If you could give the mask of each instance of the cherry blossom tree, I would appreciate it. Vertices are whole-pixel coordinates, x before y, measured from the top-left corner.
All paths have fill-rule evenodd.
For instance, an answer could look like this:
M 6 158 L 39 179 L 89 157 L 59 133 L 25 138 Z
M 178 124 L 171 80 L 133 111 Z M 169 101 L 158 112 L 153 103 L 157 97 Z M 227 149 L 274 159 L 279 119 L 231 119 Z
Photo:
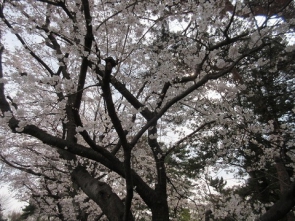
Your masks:
M 123 220 L 148 219 L 165 221 L 173 218 L 177 220 L 188 211 L 203 219 L 210 204 L 203 195 L 208 190 L 206 182 L 201 182 L 207 170 L 221 168 L 217 161 L 221 161 L 224 168 L 231 168 L 233 161 L 244 156 L 234 151 L 233 144 L 242 146 L 244 142 L 252 142 L 249 137 L 233 132 L 243 119 L 255 123 L 255 113 L 245 107 L 233 107 L 233 103 L 240 92 L 246 90 L 245 77 L 241 69 L 252 70 L 268 62 L 274 62 L 271 70 L 276 71 L 280 60 L 288 59 L 282 54 L 295 50 L 291 39 L 294 26 L 294 3 L 290 1 L 204 1 L 176 0 L 157 1 L 79 0 L 74 1 L 54 0 L 3 1 L 0 8 L 1 26 L 0 76 L 1 144 L 0 160 L 6 164 L 4 179 L 12 179 L 14 187 L 21 189 L 19 197 L 29 201 L 39 208 L 39 213 L 62 220 L 76 219 L 81 220 Z M 258 215 L 251 212 L 251 206 L 246 199 L 242 200 L 234 196 L 224 202 L 224 208 L 234 205 L 250 210 L 240 214 L 243 219 L 276 220 L 285 216 L 294 206 L 294 183 L 289 176 L 289 184 L 283 190 L 281 196 L 269 209 Z M 277 43 L 275 36 L 283 39 L 281 52 L 272 55 L 277 59 L 269 59 L 258 53 Z M 213 212 L 215 217 L 223 218 L 223 211 L 217 208 Z M 266 130 L 264 124 L 256 124 L 255 130 L 260 131 Z M 261 164 L 266 160 L 262 157 L 258 157 Z M 293 169 L 294 157 L 289 159 Z M 195 163 L 196 154 L 201 160 Z M 292 123 L 287 127 L 293 131 Z M 217 152 L 205 151 L 212 148 Z M 280 168 L 285 168 L 283 162 Z

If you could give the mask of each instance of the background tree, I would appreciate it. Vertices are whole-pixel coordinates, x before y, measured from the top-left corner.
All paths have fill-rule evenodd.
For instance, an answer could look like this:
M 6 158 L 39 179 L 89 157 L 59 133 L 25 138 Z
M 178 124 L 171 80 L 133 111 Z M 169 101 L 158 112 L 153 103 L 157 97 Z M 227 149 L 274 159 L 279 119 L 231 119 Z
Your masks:
M 240 102 L 253 110 L 259 123 L 265 125 L 265 131 L 253 134 L 254 139 L 258 141 L 253 143 L 253 147 L 249 146 L 250 151 L 255 153 L 255 157 L 261 158 L 261 153 L 267 159 L 264 164 L 260 163 L 256 170 L 253 170 L 249 173 L 250 177 L 248 183 L 250 190 L 253 194 L 253 198 L 257 197 L 260 202 L 264 203 L 268 202 L 270 205 L 278 199 L 291 187 L 291 182 L 294 173 L 293 168 L 289 166 L 292 161 L 293 155 L 293 148 L 290 144 L 294 142 L 293 137 L 294 129 L 293 131 L 294 113 L 294 87 L 292 82 L 294 82 L 293 61 L 294 51 L 290 52 L 282 51 L 281 41 L 277 39 L 278 44 L 268 48 L 263 52 L 266 56 L 270 56 L 269 61 L 257 70 L 252 70 L 248 88 L 250 94 L 240 97 Z M 251 165 L 260 162 L 252 157 L 246 157 L 244 168 L 248 168 L 251 163 Z M 285 220 L 294 220 L 294 215 L 290 213 Z M 275 53 L 282 54 L 279 59 L 271 56 Z M 257 74 L 257 72 L 267 72 L 267 74 Z M 253 81 L 260 83 L 253 84 Z M 267 125 L 271 126 L 268 129 Z
M 210 139 L 208 146 L 214 146 L 213 143 L 222 143 L 222 139 L 233 139 L 240 138 L 232 143 L 231 151 L 235 151 L 236 158 L 229 159 L 231 164 L 238 169 L 237 177 L 245 177 L 245 173 L 249 177 L 246 183 L 240 187 L 231 189 L 224 189 L 223 185 L 214 189 L 225 198 L 230 196 L 229 191 L 236 193 L 241 197 L 241 201 L 247 200 L 250 204 L 253 212 L 260 215 L 263 211 L 269 210 L 272 205 L 281 198 L 287 190 L 291 188 L 291 182 L 293 175 L 293 169 L 290 165 L 293 157 L 293 146 L 288 144 L 293 143 L 294 101 L 294 85 L 293 60 L 294 52 L 287 52 L 283 50 L 285 42 L 280 39 L 275 39 L 276 44 L 271 47 L 266 48 L 242 62 L 241 66 L 238 71 L 242 74 L 244 83 L 247 88 L 241 91 L 238 95 L 232 102 L 232 108 L 253 114 L 254 119 L 244 115 L 237 121 L 231 117 L 228 119 L 235 120 L 223 126 L 228 129 L 226 135 L 222 132 L 218 137 L 216 132 L 214 139 Z M 257 59 L 261 59 L 262 64 L 258 67 L 247 69 L 252 61 Z M 218 155 L 228 154 L 226 149 L 224 154 L 218 150 L 208 148 L 207 152 Z M 291 211 L 283 220 L 294 220 L 294 216 Z M 210 182 L 213 187 L 219 184 L 220 179 L 214 180 Z M 236 217 L 234 209 L 231 214 L 232 218 L 239 219 L 243 217 Z M 210 201 L 217 206 L 214 196 Z M 279 58 L 273 56 L 273 54 L 280 54 Z M 222 107 L 224 102 L 219 103 Z M 242 135 L 242 138 L 238 136 L 238 134 Z M 275 217 L 276 213 L 271 215 Z
M 30 201 L 39 209 L 39 213 L 61 220 L 92 220 L 99 219 L 118 220 L 151 219 L 150 213 L 153 221 L 185 218 L 185 210 L 205 218 L 208 187 L 204 174 L 206 170 L 231 169 L 233 164 L 245 157 L 240 149 L 253 141 L 250 133 L 240 134 L 238 128 L 245 121 L 254 124 L 257 131 L 264 131 L 266 122 L 255 122 L 260 115 L 241 105 L 233 106 L 236 96 L 244 90 L 242 68 L 249 70 L 259 67 L 265 58 L 262 51 L 277 44 L 273 36 L 284 39 L 292 35 L 293 20 L 287 16 L 295 9 L 292 1 L 261 1 L 256 6 L 247 1 L 229 5 L 230 1 L 97 1 L 93 0 L 69 1 L 41 1 L 2 1 L 0 11 L 2 36 L 0 76 L 1 142 L 2 146 L 0 158 L 7 166 L 3 179 L 12 179 L 14 186 L 22 190 L 19 197 Z M 281 198 L 262 216 L 260 220 L 272 220 L 284 217 L 295 205 L 294 199 L 288 198 L 294 193 L 294 183 L 290 181 L 290 186 L 284 187 Z M 228 208 L 244 208 L 245 212 L 235 211 L 236 216 L 247 220 L 256 216 L 247 200 L 242 200 L 233 194 L 212 212 L 214 216 L 221 219 L 228 216 Z M 20 45 L 10 46 L 6 39 L 14 35 Z M 221 190 L 224 182 L 212 179 L 210 184 Z M 293 51 L 292 42 L 282 44 L 282 51 Z M 255 16 L 262 13 L 265 17 L 259 20 Z M 259 162 L 268 163 L 260 154 Z M 258 9 L 268 5 L 266 12 Z M 8 175 L 11 169 L 19 171 Z M 269 130 L 275 125 L 268 123 Z M 267 73 L 259 72 L 262 77 Z M 260 59 L 251 59 L 255 55 Z M 256 164 L 249 169 L 256 169 Z

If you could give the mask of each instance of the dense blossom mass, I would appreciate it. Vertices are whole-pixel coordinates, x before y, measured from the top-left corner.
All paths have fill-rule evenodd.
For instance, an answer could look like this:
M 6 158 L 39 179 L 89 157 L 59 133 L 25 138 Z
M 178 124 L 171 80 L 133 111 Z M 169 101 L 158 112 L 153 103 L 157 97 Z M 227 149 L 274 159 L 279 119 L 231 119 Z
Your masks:
M 51 220 L 105 220 L 116 221 L 151 220 L 156 221 L 185 220 L 294 220 L 295 168 L 294 126 L 295 114 L 295 62 L 294 30 L 295 26 L 295 6 L 293 0 L 246 0 L 242 1 L 220 0 L 23 0 L 14 1 L 2 0 L 0 6 L 1 46 L 0 55 L 0 143 L 1 180 L 18 190 L 17 198 L 28 203 L 23 217 L 45 217 Z M 226 182 L 228 177 L 234 178 L 231 183 Z

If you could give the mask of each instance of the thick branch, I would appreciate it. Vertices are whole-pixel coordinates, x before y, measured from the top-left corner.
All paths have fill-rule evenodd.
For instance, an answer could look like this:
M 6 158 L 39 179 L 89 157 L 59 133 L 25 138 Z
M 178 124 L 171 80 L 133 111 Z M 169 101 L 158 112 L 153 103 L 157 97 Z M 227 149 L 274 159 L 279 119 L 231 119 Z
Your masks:
M 288 212 L 295 206 L 295 183 L 293 183 L 289 189 L 289 190 L 282 194 L 282 196 L 267 212 L 257 219 L 255 220 L 258 221 L 275 221 L 279 220 L 284 217 L 285 217 Z
M 114 127 L 121 141 L 123 148 L 128 149 L 129 147 L 126 137 L 125 132 L 123 128 L 120 120 L 118 116 L 117 115 L 115 107 L 113 101 L 110 86 L 110 77 L 112 69 L 115 65 L 113 65 L 111 61 L 107 60 L 106 61 L 106 68 L 105 73 L 103 77 L 102 86 L 104 100 L 105 100 L 108 112 L 108 114 L 110 117 Z
M 156 190 L 159 195 L 161 195 L 162 198 L 166 198 L 166 187 L 167 183 L 166 178 L 166 173 L 164 161 L 165 158 L 164 157 L 163 152 L 157 140 L 157 122 L 155 122 L 148 131 L 148 143 L 153 153 L 154 159 L 156 163 L 157 175 L 157 181 Z
M 141 108 L 142 109 L 140 112 L 145 119 L 149 120 L 152 116 L 152 112 L 146 107 L 141 103 L 139 101 L 136 97 L 135 98 L 131 92 L 125 87 L 125 85 L 118 81 L 115 77 L 111 76 L 110 82 L 124 97 L 134 108 L 138 110 L 139 109 Z
M 82 167 L 77 167 L 72 173 L 72 179 L 83 191 L 90 198 L 99 205 L 103 212 L 108 218 L 108 220 L 113 221 L 123 221 L 124 207 L 123 203 L 119 197 L 114 193 L 113 194 L 112 189 L 107 183 L 99 181 L 95 179 Z
M 116 64 L 112 58 L 108 58 L 107 60 L 106 58 L 106 64 L 105 73 L 103 77 L 102 86 L 103 93 L 107 108 L 108 112 L 114 127 L 120 139 L 121 143 L 123 147 L 124 155 L 124 165 L 126 184 L 126 189 L 127 195 L 125 201 L 125 206 L 124 221 L 131 220 L 131 214 L 130 210 L 131 206 L 131 202 L 133 197 L 133 185 L 131 171 L 131 148 L 127 141 L 125 132 L 123 128 L 120 120 L 118 116 L 117 115 L 113 101 L 110 86 L 110 77 L 112 70 L 112 68 L 117 65 Z

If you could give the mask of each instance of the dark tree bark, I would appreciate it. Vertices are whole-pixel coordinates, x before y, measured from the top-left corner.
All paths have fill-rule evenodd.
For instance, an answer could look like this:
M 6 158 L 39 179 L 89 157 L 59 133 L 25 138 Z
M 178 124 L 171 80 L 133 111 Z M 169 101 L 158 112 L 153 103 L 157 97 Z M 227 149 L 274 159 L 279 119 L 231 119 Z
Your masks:
M 169 209 L 167 204 L 167 200 L 164 199 L 163 194 L 159 194 L 157 198 L 154 199 L 154 204 L 152 208 L 151 206 L 152 214 L 152 221 L 169 221 Z
M 9 104 L 6 99 L 5 97 L 4 90 L 4 83 L 0 83 L 0 108 L 2 112 L 3 116 L 5 112 L 9 112 L 11 111 L 10 108 Z M 2 61 L 2 55 L 4 50 L 4 46 L 3 46 L 0 41 L 0 78 L 3 78 Z M 0 39 L 1 37 L 1 31 L 0 33 Z
M 257 219 L 255 220 L 258 221 L 276 221 L 286 216 L 286 215 L 295 205 L 295 183 L 293 183 L 289 189 L 289 190 L 283 193 L 280 200 L 275 203 L 267 212 Z
M 120 198 L 116 194 L 112 192 L 112 188 L 104 182 L 99 181 L 95 179 L 82 167 L 77 167 L 72 173 L 72 178 L 75 183 L 83 190 L 83 192 L 99 205 L 103 212 L 107 217 L 111 221 L 122 221 L 124 214 L 124 205 Z M 132 220 L 134 219 L 129 219 Z

